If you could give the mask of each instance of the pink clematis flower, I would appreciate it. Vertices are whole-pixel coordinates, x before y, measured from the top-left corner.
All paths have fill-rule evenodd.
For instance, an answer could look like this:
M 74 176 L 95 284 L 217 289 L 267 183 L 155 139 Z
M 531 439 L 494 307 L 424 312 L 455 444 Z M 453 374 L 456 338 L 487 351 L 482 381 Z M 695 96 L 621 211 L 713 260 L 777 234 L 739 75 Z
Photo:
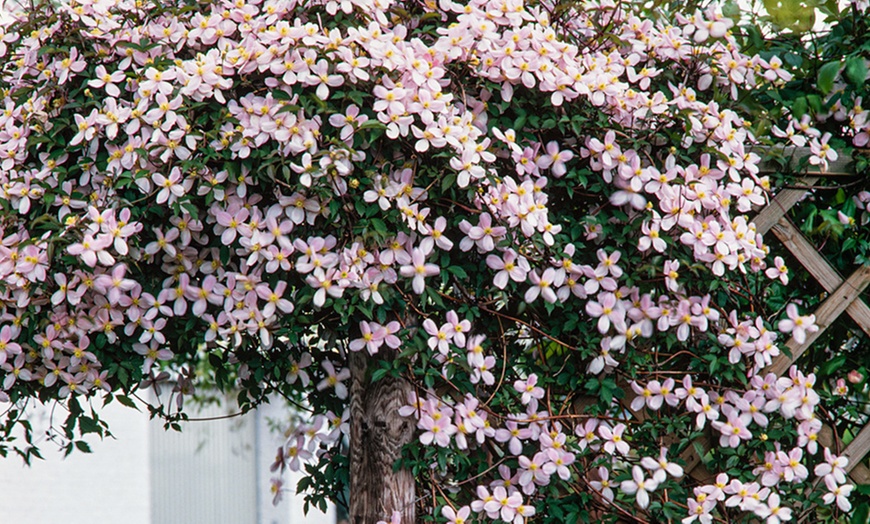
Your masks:
M 413 277 L 412 284 L 412 288 L 416 294 L 421 294 L 425 288 L 425 278 L 440 274 L 440 269 L 437 265 L 425 263 L 425 256 L 422 250 L 418 248 L 414 248 L 411 255 L 411 263 L 400 267 L 400 275 L 407 278 Z
M 126 79 L 126 74 L 122 71 L 115 71 L 109 74 L 104 65 L 101 64 L 96 67 L 95 73 L 96 77 L 88 82 L 88 86 L 96 88 L 104 88 L 106 94 L 112 97 L 119 97 L 121 93 L 119 88 L 115 84 L 120 83 Z
M 806 341 L 807 335 L 817 332 L 819 328 L 815 323 L 815 315 L 810 315 L 802 316 L 798 314 L 797 306 L 792 303 L 787 306 L 786 311 L 788 318 L 780 321 L 778 325 L 779 332 L 787 333 L 791 333 L 797 343 L 802 344 Z
M 504 289 L 509 281 L 521 282 L 525 281 L 528 273 L 531 269 L 529 264 L 526 258 L 518 255 L 513 249 L 508 249 L 500 257 L 496 255 L 488 255 L 486 259 L 487 266 L 497 271 L 493 281 L 494 285 L 500 289 Z
M 111 236 L 105 235 L 98 235 L 95 237 L 90 233 L 86 233 L 81 243 L 74 243 L 67 247 L 67 251 L 70 255 L 79 256 L 85 264 L 92 268 L 96 266 L 98 261 L 105 266 L 112 266 L 115 262 L 114 257 L 106 250 L 113 242 Z
M 350 351 L 359 351 L 365 348 L 371 355 L 375 355 L 383 344 L 386 337 L 386 331 L 384 327 L 376 323 L 372 322 L 361 321 L 359 324 L 361 332 L 361 337 L 352 341 L 349 346 Z
M 425 431 L 420 436 L 420 442 L 424 445 L 431 445 L 433 442 L 439 446 L 444 447 L 449 446 L 452 435 L 456 434 L 458 428 L 450 422 L 450 417 L 446 416 L 439 412 L 435 412 L 436 418 L 424 413 L 419 422 L 419 427 Z
M 606 501 L 611 502 L 614 500 L 614 496 L 613 489 L 619 489 L 620 483 L 615 481 L 611 481 L 609 477 L 609 470 L 605 467 L 598 467 L 598 476 L 599 480 L 593 480 L 589 483 L 592 488 L 600 493 L 601 495 Z
M 528 274 L 529 279 L 533 285 L 525 293 L 524 298 L 527 303 L 533 303 L 539 295 L 546 301 L 550 303 L 555 303 L 558 299 L 554 288 L 561 286 L 564 281 L 564 273 L 558 273 L 553 267 L 545 269 L 543 274 L 539 276 L 537 271 L 533 271 Z
M 330 361 L 326 360 L 321 365 L 327 376 L 316 385 L 318 392 L 328 388 L 333 388 L 337 397 L 341 399 L 347 398 L 348 392 L 347 388 L 342 382 L 350 377 L 350 369 L 344 367 L 340 372 L 336 372 L 334 365 Z
M 683 468 L 676 463 L 668 461 L 666 456 L 667 448 L 662 448 L 658 458 L 648 457 L 644 457 L 641 461 L 641 465 L 648 470 L 653 473 L 653 479 L 660 483 L 665 481 L 668 474 L 675 478 L 679 478 L 683 476 Z
M 792 509 L 780 506 L 781 499 L 777 493 L 771 493 L 768 497 L 767 504 L 760 504 L 754 511 L 756 515 L 766 520 L 766 524 L 778 524 L 792 519 Z
M 774 259 L 774 267 L 769 268 L 765 271 L 765 275 L 769 278 L 774 279 L 780 279 L 783 285 L 787 285 L 789 280 L 788 272 L 788 268 L 781 257 L 777 255 Z
M 825 484 L 829 491 L 823 497 L 824 503 L 829 505 L 835 502 L 840 510 L 844 512 L 848 512 L 853 508 L 848 498 L 851 492 L 854 488 L 854 485 L 848 484 L 838 485 L 832 477 L 825 477 Z
M 639 466 L 635 465 L 632 469 L 632 479 L 621 483 L 621 490 L 625 493 L 631 495 L 635 495 L 638 506 L 643 509 L 647 508 L 650 502 L 649 493 L 653 491 L 657 488 L 659 483 L 654 479 L 645 479 L 643 471 Z
M 813 165 L 818 165 L 823 172 L 827 170 L 829 161 L 832 162 L 838 160 L 838 153 L 828 143 L 832 135 L 828 132 L 823 135 L 820 140 L 813 138 L 810 142 L 811 155 L 809 158 L 809 163 Z
M 441 511 L 442 516 L 448 520 L 448 524 L 465 524 L 469 517 L 471 509 L 469 506 L 461 506 L 458 511 L 450 506 L 444 506 Z
M 616 297 L 614 293 L 605 292 L 598 295 L 598 302 L 591 300 L 586 304 L 586 311 L 591 317 L 598 318 L 597 326 L 600 333 L 606 334 L 610 328 L 612 322 L 615 324 L 623 323 L 625 318 L 625 312 L 621 304 Z
M 538 168 L 545 169 L 550 168 L 553 176 L 558 178 L 565 175 L 567 171 L 566 163 L 572 159 L 575 155 L 569 150 L 559 150 L 559 145 L 556 141 L 552 141 L 547 144 L 545 149 L 546 153 L 540 156 L 536 163 Z
M 524 404 L 528 404 L 533 399 L 541 400 L 545 393 L 543 388 L 536 386 L 538 379 L 537 374 L 532 374 L 525 380 L 518 380 L 514 382 L 514 386 L 515 390 L 521 393 L 521 402 Z
M 616 451 L 623 455 L 627 455 L 630 450 L 628 443 L 623 438 L 623 434 L 626 428 L 625 424 L 619 423 L 611 429 L 608 425 L 601 424 L 598 428 L 599 434 L 605 442 L 603 446 L 605 451 L 609 454 L 613 454 Z
M 462 251 L 469 251 L 472 247 L 476 246 L 479 252 L 484 253 L 492 251 L 495 247 L 495 242 L 506 234 L 508 228 L 501 226 L 494 226 L 492 216 L 485 212 L 480 215 L 479 221 L 477 226 L 473 226 L 467 221 L 463 220 L 460 224 L 460 228 L 466 235 L 459 244 Z

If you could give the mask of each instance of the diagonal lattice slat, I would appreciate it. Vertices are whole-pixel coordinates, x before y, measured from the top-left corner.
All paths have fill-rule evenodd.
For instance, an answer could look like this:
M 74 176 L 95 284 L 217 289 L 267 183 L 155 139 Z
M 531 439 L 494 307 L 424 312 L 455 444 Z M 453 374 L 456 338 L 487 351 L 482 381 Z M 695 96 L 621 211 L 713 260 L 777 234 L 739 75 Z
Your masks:
M 832 292 L 842 284 L 843 279 L 827 262 L 788 219 L 784 217 L 785 213 L 805 196 L 809 190 L 805 188 L 817 182 L 818 177 L 805 177 L 799 181 L 799 185 L 804 187 L 790 188 L 780 191 L 767 207 L 762 209 L 753 221 L 758 233 L 765 234 L 772 229 L 774 234 L 801 262 L 826 291 Z M 870 336 L 870 308 L 862 301 L 856 301 L 849 304 L 847 311 L 850 315 L 866 333 Z
M 763 208 L 753 220 L 757 232 L 763 235 L 767 233 L 787 212 L 807 194 L 808 190 L 803 188 L 791 188 L 780 191 L 775 197 L 767 206 Z M 810 186 L 818 180 L 818 177 L 803 178 L 799 182 L 799 186 Z
M 840 285 L 835 292 L 830 295 L 814 313 L 819 330 L 814 333 L 807 335 L 804 343 L 799 343 L 792 337 L 786 344 L 790 351 L 791 355 L 783 353 L 776 357 L 766 371 L 781 375 L 798 359 L 842 312 L 846 310 L 848 306 L 856 301 L 860 295 L 870 284 L 870 266 L 862 266 L 847 280 Z
M 827 292 L 833 292 L 842 284 L 843 279 L 827 262 L 817 251 L 815 247 L 808 241 L 788 219 L 782 218 L 771 230 L 785 247 L 794 254 L 802 264 L 822 286 Z M 846 311 L 865 333 L 870 334 L 870 308 L 861 300 L 855 300 L 847 306 Z
M 859 433 L 844 450 L 843 454 L 849 458 L 849 463 L 846 469 L 854 481 L 860 484 L 870 484 L 870 469 L 864 464 L 862 460 L 870 451 L 870 425 L 865 425 Z

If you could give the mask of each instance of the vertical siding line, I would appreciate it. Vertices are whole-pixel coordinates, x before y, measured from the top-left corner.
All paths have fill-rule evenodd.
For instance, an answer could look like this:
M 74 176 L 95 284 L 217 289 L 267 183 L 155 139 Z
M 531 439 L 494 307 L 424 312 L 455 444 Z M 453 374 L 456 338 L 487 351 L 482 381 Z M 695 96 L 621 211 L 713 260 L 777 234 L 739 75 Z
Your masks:
M 254 411 L 254 442 L 253 457 L 255 473 L 256 497 L 256 520 L 257 524 L 264 524 L 262 512 L 262 507 L 268 492 L 264 484 L 264 472 L 261 468 L 262 439 L 261 428 L 261 411 L 258 406 Z

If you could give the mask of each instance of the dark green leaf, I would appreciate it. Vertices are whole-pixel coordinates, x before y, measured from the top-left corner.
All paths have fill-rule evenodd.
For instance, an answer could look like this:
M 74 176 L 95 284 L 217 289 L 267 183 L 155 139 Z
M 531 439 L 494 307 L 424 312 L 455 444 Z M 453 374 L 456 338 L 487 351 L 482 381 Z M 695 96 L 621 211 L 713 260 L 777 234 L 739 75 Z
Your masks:
M 83 416 L 79 418 L 79 428 L 82 435 L 89 433 L 93 433 L 102 434 L 102 430 L 98 423 L 93 419 L 89 417 Z
M 833 90 L 834 84 L 841 65 L 839 61 L 835 62 L 830 62 L 822 66 L 819 70 L 817 80 L 817 86 L 822 93 L 827 94 Z
M 115 397 L 121 404 L 130 408 L 136 409 L 137 411 L 141 411 L 132 399 L 125 395 L 116 395 Z
M 461 267 L 457 266 L 450 266 L 446 269 L 452 274 L 463 280 L 467 279 L 468 277 L 467 273 Z
M 864 58 L 860 56 L 853 56 L 847 60 L 845 64 L 844 75 L 850 83 L 857 87 L 863 86 L 867 75 L 867 67 Z

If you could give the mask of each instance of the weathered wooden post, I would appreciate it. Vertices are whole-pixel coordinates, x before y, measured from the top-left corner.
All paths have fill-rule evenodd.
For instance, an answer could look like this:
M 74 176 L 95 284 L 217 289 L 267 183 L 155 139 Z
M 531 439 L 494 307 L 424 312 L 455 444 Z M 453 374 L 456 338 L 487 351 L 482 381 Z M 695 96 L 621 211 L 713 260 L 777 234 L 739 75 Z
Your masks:
M 393 465 L 400 456 L 402 447 L 413 439 L 415 426 L 412 420 L 399 415 L 398 410 L 408 402 L 408 396 L 412 389 L 411 384 L 404 379 L 388 376 L 372 383 L 368 367 L 378 359 L 390 359 L 392 355 L 379 354 L 373 357 L 363 352 L 355 352 L 348 355 L 351 372 L 350 483 L 350 505 L 349 512 L 351 524 L 374 524 L 380 520 L 389 520 L 394 511 L 400 512 L 402 524 L 411 524 L 415 522 L 415 480 L 411 471 L 402 469 L 394 472 Z

